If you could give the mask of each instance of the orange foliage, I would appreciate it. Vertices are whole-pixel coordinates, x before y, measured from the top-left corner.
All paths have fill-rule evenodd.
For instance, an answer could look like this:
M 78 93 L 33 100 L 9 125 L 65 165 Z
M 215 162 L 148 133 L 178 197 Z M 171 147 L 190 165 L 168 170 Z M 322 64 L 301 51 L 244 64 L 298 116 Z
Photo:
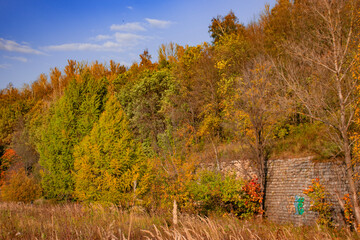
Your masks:
M 32 91 L 35 99 L 43 99 L 47 97 L 52 92 L 52 88 L 50 83 L 48 82 L 47 77 L 45 74 L 41 74 L 38 79 L 38 80 L 32 83 L 31 86 Z
M 162 209 L 167 209 L 171 208 L 174 200 L 176 201 L 180 210 L 191 210 L 193 206 L 193 203 L 188 189 L 189 183 L 193 180 L 195 176 L 194 174 L 198 160 L 191 158 L 186 160 L 182 160 L 177 157 L 171 156 L 163 160 L 156 158 L 152 160 L 153 183 L 150 187 L 149 192 L 143 204 L 153 209 L 159 208 Z
M 37 199 L 41 196 L 41 189 L 39 185 L 32 176 L 27 176 L 24 167 L 18 164 L 18 167 L 7 172 L 6 175 L 5 181 L 1 188 L 1 199 L 5 201 L 11 201 L 30 202 Z
M 0 186 L 4 184 L 6 172 L 10 167 L 12 164 L 16 162 L 16 161 L 19 157 L 13 149 L 7 149 L 3 155 L 0 159 Z
M 151 55 L 149 54 L 148 50 L 144 50 L 144 52 L 143 53 L 139 55 L 141 60 L 140 63 L 140 68 L 152 70 L 156 69 L 157 65 L 156 63 L 152 63 L 151 59 Z
M 346 223 L 347 223 L 351 225 L 354 221 L 353 211 L 353 207 L 351 203 L 350 194 L 345 194 L 343 198 L 344 202 L 345 202 L 344 206 L 345 210 L 344 211 L 344 215 Z
M 305 194 L 311 199 L 310 211 L 311 211 L 315 212 L 319 214 L 317 221 L 320 225 L 328 226 L 332 226 L 333 225 L 332 214 L 332 209 L 333 205 L 332 204 L 329 200 L 330 195 L 329 194 L 326 190 L 324 186 L 320 181 L 319 178 L 317 178 L 312 180 L 312 184 L 306 189 L 302 192 Z
M 61 87 L 62 82 L 61 73 L 58 69 L 58 68 L 55 67 L 54 69 L 51 69 L 50 76 L 51 84 L 55 95 L 58 96 L 59 96 L 62 90 L 62 85 Z
M 126 67 L 122 65 L 121 65 L 118 63 L 116 63 L 112 60 L 110 60 L 110 74 L 109 79 L 111 83 L 118 75 L 126 72 Z

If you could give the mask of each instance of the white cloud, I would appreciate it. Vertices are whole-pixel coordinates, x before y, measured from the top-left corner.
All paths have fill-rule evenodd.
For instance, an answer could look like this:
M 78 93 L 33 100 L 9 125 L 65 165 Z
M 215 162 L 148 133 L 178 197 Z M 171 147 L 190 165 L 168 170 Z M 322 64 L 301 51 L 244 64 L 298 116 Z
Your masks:
M 9 64 L 0 64 L 0 69 L 6 69 L 12 66 Z
M 1 38 L 0 39 L 0 50 L 3 50 L 13 52 L 17 52 L 31 54 L 43 54 L 42 52 L 34 49 L 25 44 L 20 44 L 14 41 Z
M 115 38 L 118 43 L 129 46 L 134 45 L 136 44 L 138 40 L 145 40 L 146 38 L 145 36 L 129 33 L 121 33 L 117 32 L 116 34 L 115 32 Z
M 131 33 L 124 33 L 116 32 L 113 36 L 99 37 L 99 35 L 96 37 L 99 39 L 104 38 L 102 39 L 111 38 L 115 41 L 107 41 L 103 43 L 99 44 L 89 43 L 72 43 L 56 45 L 47 46 L 42 49 L 49 51 L 107 51 L 122 52 L 125 47 L 130 47 L 136 45 L 140 40 L 144 40 L 148 39 L 148 37 Z
M 149 23 L 151 27 L 158 28 L 167 28 L 172 24 L 174 23 L 170 21 L 168 21 L 155 19 L 145 18 L 145 20 Z
M 146 31 L 146 29 L 140 24 L 142 23 L 137 22 L 133 22 L 131 23 L 122 24 L 120 25 L 114 24 L 110 26 L 110 30 L 115 31 L 126 31 L 131 32 L 142 31 Z
M 133 10 L 133 7 L 132 6 L 128 6 L 126 7 L 130 10 Z
M 24 63 L 28 61 L 28 59 L 24 57 L 9 56 L 4 56 L 4 58 L 5 58 L 18 61 L 23 62 L 24 62 Z
M 139 42 L 151 39 L 151 37 L 133 33 L 127 32 L 116 32 L 110 35 L 98 35 L 94 37 L 89 38 L 89 40 L 98 41 L 98 43 L 90 42 L 70 43 L 55 45 L 45 46 L 41 48 L 45 51 L 104 51 L 123 52 L 126 48 L 136 46 Z M 147 30 L 138 23 L 134 22 L 121 25 L 112 25 L 110 30 Z
M 109 35 L 98 35 L 95 37 L 91 38 L 91 40 L 100 41 L 112 39 L 113 37 Z
M 44 47 L 44 49 L 51 51 L 112 51 L 119 52 L 123 51 L 121 44 L 115 42 L 111 42 L 109 41 L 102 44 L 81 43 L 73 43 L 57 45 L 53 45 Z

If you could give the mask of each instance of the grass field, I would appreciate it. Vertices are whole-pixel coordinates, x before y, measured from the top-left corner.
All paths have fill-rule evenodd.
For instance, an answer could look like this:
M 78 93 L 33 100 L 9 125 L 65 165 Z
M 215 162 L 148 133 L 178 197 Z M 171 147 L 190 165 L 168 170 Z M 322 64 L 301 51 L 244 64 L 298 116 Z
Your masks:
M 131 212 L 123 211 L 114 206 L 105 207 L 98 204 L 83 205 L 79 204 L 42 204 L 38 205 L 32 204 L 0 203 L 0 239 L 214 239 L 218 240 L 233 239 L 314 239 L 324 240 L 329 239 L 360 239 L 353 233 L 347 230 L 334 230 L 322 229 L 318 226 L 308 227 L 295 227 L 291 225 L 279 225 L 259 219 L 247 221 L 228 216 L 203 218 L 204 217 L 184 215 L 179 216 L 179 222 L 176 226 L 171 223 L 171 216 L 167 214 L 151 216 L 137 208 Z

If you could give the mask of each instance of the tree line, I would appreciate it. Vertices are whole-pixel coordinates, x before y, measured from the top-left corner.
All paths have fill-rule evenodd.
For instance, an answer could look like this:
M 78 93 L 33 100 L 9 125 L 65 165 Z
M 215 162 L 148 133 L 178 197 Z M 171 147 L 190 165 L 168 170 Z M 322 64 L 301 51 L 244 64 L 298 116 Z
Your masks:
M 215 16 L 208 27 L 212 42 L 193 46 L 181 46 L 174 43 L 162 44 L 158 51 L 158 59 L 154 62 L 146 49 L 140 56 L 140 61 L 127 67 L 111 61 L 108 65 L 97 62 L 90 64 L 70 60 L 62 72 L 57 68 L 51 69 L 49 76 L 41 74 L 37 81 L 18 90 L 11 85 L 0 91 L 0 98 L 1 192 L 4 199 L 14 197 L 14 190 L 9 186 L 24 183 L 34 191 L 28 199 L 43 197 L 60 201 L 98 201 L 115 203 L 127 208 L 138 203 L 152 210 L 168 208 L 175 202 L 180 210 L 204 213 L 211 211 L 226 211 L 242 217 L 267 212 L 264 206 L 268 158 L 307 154 L 323 159 L 338 159 L 347 174 L 352 211 L 358 227 L 360 220 L 357 165 L 359 157 L 359 81 L 360 77 L 359 36 L 359 0 L 278 0 L 273 8 L 266 6 L 257 20 L 246 25 L 241 23 L 231 10 L 226 16 Z M 257 170 L 258 180 L 240 180 L 220 172 L 224 161 L 251 159 Z M 199 171 L 204 164 L 214 167 L 210 170 Z

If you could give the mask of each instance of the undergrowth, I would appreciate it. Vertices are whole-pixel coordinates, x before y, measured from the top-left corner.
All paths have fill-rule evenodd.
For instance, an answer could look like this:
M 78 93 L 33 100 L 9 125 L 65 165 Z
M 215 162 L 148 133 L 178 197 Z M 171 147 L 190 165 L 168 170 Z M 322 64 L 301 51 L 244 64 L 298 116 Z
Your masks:
M 303 123 L 296 125 L 285 124 L 277 129 L 277 133 L 275 134 L 276 142 L 273 147 L 272 152 L 272 157 L 284 158 L 285 157 L 296 157 L 307 156 L 312 155 L 319 159 L 326 159 L 338 156 L 339 150 L 335 144 L 330 140 L 329 135 L 330 134 L 328 128 L 323 124 L 319 122 L 315 122 L 313 123 Z
M 260 219 L 240 220 L 232 216 L 213 216 L 205 217 L 185 215 L 179 216 L 179 224 L 173 225 L 170 220 L 170 216 L 166 213 L 151 216 L 140 209 L 134 209 L 130 211 L 124 211 L 114 206 L 105 206 L 97 204 L 44 204 L 38 205 L 32 204 L 0 203 L 0 239 L 124 239 L 214 239 L 218 240 L 235 239 L 320 239 L 359 239 L 350 230 L 340 229 L 322 229 L 315 226 L 296 227 L 292 225 L 280 225 Z

